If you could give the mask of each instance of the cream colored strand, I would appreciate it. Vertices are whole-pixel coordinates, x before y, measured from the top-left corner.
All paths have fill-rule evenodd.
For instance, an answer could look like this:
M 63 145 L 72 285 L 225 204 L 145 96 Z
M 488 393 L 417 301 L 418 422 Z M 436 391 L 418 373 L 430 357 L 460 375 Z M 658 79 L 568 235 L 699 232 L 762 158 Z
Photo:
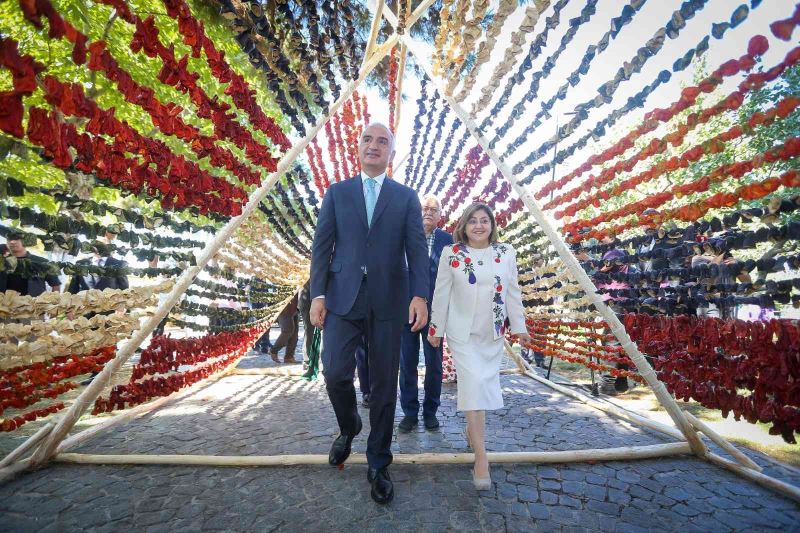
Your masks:
M 472 16 L 464 25 L 460 35 L 460 51 L 453 61 L 445 70 L 445 74 L 448 79 L 445 91 L 446 94 L 451 95 L 461 78 L 460 76 L 461 68 L 467 56 L 474 48 L 476 43 L 482 32 L 481 23 L 484 19 L 489 6 L 489 0 L 475 0 L 473 7 Z
M 493 19 L 488 29 L 486 39 L 480 45 L 476 54 L 476 60 L 470 71 L 467 74 L 461 89 L 455 97 L 456 101 L 461 102 L 467 97 L 473 88 L 476 81 L 481 66 L 487 62 L 506 21 L 509 15 L 515 11 L 517 7 L 517 0 L 500 0 L 500 3 Z
M 36 297 L 28 296 L 22 296 L 13 290 L 0 294 L 0 319 L 16 318 L 14 319 L 41 317 L 46 314 L 52 316 L 72 312 L 78 314 L 85 314 L 91 312 L 126 311 L 132 308 L 146 307 L 157 302 L 156 294 L 171 290 L 174 282 L 169 280 L 153 286 L 124 289 L 108 289 L 102 290 L 92 289 L 74 294 L 48 292 Z
M 517 62 L 517 57 L 523 52 L 523 48 L 527 35 L 533 31 L 541 13 L 550 6 L 550 0 L 537 0 L 526 9 L 525 15 L 519 29 L 511 36 L 511 45 L 506 50 L 504 58 L 496 67 L 487 85 L 481 89 L 482 97 L 472 107 L 469 115 L 474 116 L 488 105 L 492 97 L 496 93 L 503 78 Z

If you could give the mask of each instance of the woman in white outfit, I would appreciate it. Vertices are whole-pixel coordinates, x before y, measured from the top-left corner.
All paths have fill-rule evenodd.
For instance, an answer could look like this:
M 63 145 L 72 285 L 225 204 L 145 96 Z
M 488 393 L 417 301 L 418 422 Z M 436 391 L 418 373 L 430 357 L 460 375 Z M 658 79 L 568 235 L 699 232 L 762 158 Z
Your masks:
M 503 408 L 499 374 L 504 346 L 504 336 L 508 331 L 530 341 L 525 323 L 514 248 L 498 242 L 496 222 L 491 210 L 486 204 L 476 203 L 468 207 L 460 218 L 453 236 L 456 243 L 443 249 L 439 264 L 437 281 L 433 298 L 428 341 L 437 347 L 446 334 L 456 368 L 458 388 L 456 409 L 464 411 L 467 420 L 466 437 L 475 454 L 473 477 L 476 488 L 483 491 L 491 487 L 488 460 L 485 447 L 485 411 Z

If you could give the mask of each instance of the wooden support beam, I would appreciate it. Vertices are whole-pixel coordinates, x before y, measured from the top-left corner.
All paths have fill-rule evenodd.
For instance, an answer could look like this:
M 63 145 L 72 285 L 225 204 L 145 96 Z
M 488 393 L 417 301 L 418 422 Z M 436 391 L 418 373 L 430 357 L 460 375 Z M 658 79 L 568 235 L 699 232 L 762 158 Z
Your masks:
M 6 467 L 0 469 L 0 484 L 15 477 L 18 474 L 28 469 L 32 466 L 32 458 L 28 458 L 21 461 L 12 464 Z
M 580 265 L 556 229 L 555 223 L 542 211 L 533 195 L 519 184 L 509 165 L 503 161 L 480 132 L 474 120 L 451 95 L 446 94 L 444 85 L 433 73 L 423 51 L 415 40 L 406 34 L 401 36 L 401 40 L 408 48 L 434 85 L 497 168 L 509 182 L 543 231 L 569 271 L 590 299 L 598 312 L 611 327 L 612 332 L 655 394 L 659 402 L 667 411 L 679 429 L 685 436 L 695 454 L 703 458 L 709 451 L 674 399 L 657 377 L 653 369 L 630 338 L 616 315 L 606 304 L 598 293 L 595 285 Z M 384 11 L 383 16 L 395 28 L 397 21 L 391 11 Z
M 395 172 L 397 171 L 408 161 L 411 151 L 409 150 L 400 160 L 398 164 L 395 166 L 393 166 Z
M 514 352 L 512 347 L 510 343 L 506 340 L 504 340 L 504 346 L 507 354 L 517 365 L 519 373 L 523 374 L 528 371 L 532 371 L 532 369 L 528 363 L 518 354 Z
M 227 466 L 231 467 L 258 466 L 264 467 L 275 466 L 320 465 L 329 467 L 327 454 L 260 456 L 159 455 L 106 455 L 65 453 L 56 455 L 54 461 L 81 464 L 146 465 Z M 520 452 L 491 452 L 487 454 L 489 462 L 493 464 L 524 463 L 564 463 L 638 460 L 685 454 L 691 454 L 691 447 L 685 442 L 644 446 L 562 451 Z M 473 453 L 426 453 L 422 454 L 395 454 L 393 460 L 394 465 L 412 464 L 417 465 L 460 464 L 473 464 L 475 459 Z M 353 454 L 347 461 L 348 465 L 367 465 L 367 460 L 365 454 Z
M 704 434 L 715 443 L 728 453 L 739 463 L 743 466 L 760 472 L 763 470 L 761 467 L 703 422 L 695 417 L 692 413 L 685 411 L 685 415 L 696 429 Z
M 766 475 L 749 468 L 744 467 L 734 462 L 713 453 L 708 453 L 708 459 L 712 462 L 760 485 L 764 487 L 775 491 L 800 503 L 800 488 L 789 484 Z
M 366 45 L 364 57 L 362 61 L 361 70 L 363 70 L 374 50 L 376 45 L 376 41 L 382 20 L 382 15 L 385 5 L 385 0 L 378 0 L 376 7 L 374 9 L 375 13 L 371 24 L 370 33 Z
M 403 44 L 400 48 L 400 56 L 397 80 L 397 87 L 395 107 L 395 121 L 392 125 L 393 131 L 396 132 L 400 122 L 401 107 L 402 101 L 402 92 L 405 68 L 407 56 L 407 47 Z
M 0 469 L 4 468 L 15 462 L 39 443 L 49 432 L 55 424 L 53 422 L 49 422 L 38 430 L 21 445 L 4 457 L 0 463 Z

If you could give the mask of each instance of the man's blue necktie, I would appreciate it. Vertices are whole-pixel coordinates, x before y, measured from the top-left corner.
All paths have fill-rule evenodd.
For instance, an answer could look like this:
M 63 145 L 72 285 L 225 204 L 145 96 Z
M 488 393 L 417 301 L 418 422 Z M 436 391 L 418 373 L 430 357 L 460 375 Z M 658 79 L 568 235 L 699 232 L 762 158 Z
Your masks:
M 376 180 L 372 178 L 369 178 L 364 181 L 367 187 L 365 196 L 366 210 L 367 214 L 368 224 L 371 228 L 372 219 L 377 199 L 375 188 L 377 184 Z

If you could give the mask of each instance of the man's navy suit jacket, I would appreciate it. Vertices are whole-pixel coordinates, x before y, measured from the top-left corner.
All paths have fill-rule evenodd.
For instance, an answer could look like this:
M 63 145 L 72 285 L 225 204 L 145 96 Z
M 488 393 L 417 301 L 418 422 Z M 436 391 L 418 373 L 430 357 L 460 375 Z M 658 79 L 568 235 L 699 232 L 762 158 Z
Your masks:
M 442 251 L 445 246 L 453 244 L 453 239 L 452 235 L 441 229 L 435 227 L 434 232 L 434 240 L 432 252 L 429 261 L 429 295 L 427 296 L 429 311 L 432 300 L 438 273 L 438 267 Z M 410 277 L 412 286 L 413 286 L 413 272 Z M 409 296 L 413 297 L 413 294 Z
M 427 245 L 422 226 L 420 202 L 415 191 L 387 177 L 384 181 L 373 214 L 372 227 L 368 226 L 362 180 L 360 175 L 330 186 L 325 195 L 319 215 L 312 249 L 311 272 L 311 298 L 324 295 L 326 308 L 337 315 L 345 315 L 353 308 L 364 274 L 362 267 L 366 267 L 368 303 L 377 320 L 408 320 L 408 295 L 430 298 L 430 273 Z M 413 281 L 410 287 L 409 270 Z

